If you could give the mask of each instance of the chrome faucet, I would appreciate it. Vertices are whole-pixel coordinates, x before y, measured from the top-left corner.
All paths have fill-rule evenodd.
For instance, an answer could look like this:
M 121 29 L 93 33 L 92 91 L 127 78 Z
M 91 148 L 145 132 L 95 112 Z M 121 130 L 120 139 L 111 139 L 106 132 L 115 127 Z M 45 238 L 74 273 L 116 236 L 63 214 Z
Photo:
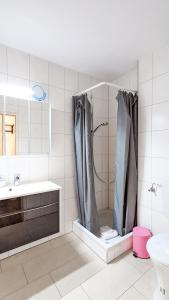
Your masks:
M 14 186 L 18 186 L 20 183 L 20 174 L 14 174 Z

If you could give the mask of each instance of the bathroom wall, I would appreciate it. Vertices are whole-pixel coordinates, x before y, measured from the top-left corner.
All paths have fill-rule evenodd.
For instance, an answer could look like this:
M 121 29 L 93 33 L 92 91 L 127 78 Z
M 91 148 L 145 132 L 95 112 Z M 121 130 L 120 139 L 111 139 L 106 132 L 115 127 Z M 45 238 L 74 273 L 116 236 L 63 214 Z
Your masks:
M 97 83 L 100 81 L 89 76 L 57 65 L 14 49 L 0 45 L 0 85 L 5 82 L 12 84 L 16 84 L 22 87 L 28 87 L 34 83 L 40 83 L 48 93 L 49 102 L 51 103 L 52 111 L 51 130 L 52 134 L 51 155 L 22 155 L 11 157 L 0 157 L 0 176 L 5 176 L 12 184 L 14 173 L 21 173 L 21 182 L 44 180 L 50 179 L 63 187 L 62 191 L 64 222 L 65 232 L 72 231 L 72 221 L 77 215 L 76 203 L 75 199 L 76 195 L 75 190 L 73 145 L 72 124 L 72 100 L 71 98 L 73 94 Z M 95 115 L 94 126 L 101 120 L 106 122 L 108 114 L 108 94 L 106 88 L 105 87 L 97 89 L 93 93 L 93 99 Z M 105 127 L 100 133 L 102 137 L 96 137 L 95 146 L 95 151 L 97 156 L 96 161 L 96 166 L 99 167 L 99 173 L 105 177 L 108 176 L 108 166 L 107 162 L 108 142 L 106 147 L 105 139 L 107 135 Z M 96 193 L 97 204 L 99 209 L 106 208 L 108 205 L 107 187 L 103 184 L 99 188 L 97 184 Z
M 151 229 L 153 233 L 157 233 L 169 230 L 169 47 L 164 48 L 140 58 L 139 63 L 139 199 L 138 197 L 139 204 L 138 208 L 139 224 L 146 226 Z M 153 182 L 159 184 L 156 195 L 147 191 Z

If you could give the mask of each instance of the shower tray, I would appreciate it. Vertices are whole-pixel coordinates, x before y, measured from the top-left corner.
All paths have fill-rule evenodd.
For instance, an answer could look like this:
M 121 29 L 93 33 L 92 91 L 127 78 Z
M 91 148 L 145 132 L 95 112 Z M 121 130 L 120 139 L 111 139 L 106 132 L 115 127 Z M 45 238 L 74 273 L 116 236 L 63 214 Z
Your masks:
M 109 263 L 116 258 L 128 250 L 132 248 L 132 233 L 130 233 L 122 237 L 120 236 L 115 237 L 110 243 L 106 243 L 101 239 L 93 234 L 81 225 L 78 219 L 73 222 L 73 232 L 97 255 L 107 263 Z

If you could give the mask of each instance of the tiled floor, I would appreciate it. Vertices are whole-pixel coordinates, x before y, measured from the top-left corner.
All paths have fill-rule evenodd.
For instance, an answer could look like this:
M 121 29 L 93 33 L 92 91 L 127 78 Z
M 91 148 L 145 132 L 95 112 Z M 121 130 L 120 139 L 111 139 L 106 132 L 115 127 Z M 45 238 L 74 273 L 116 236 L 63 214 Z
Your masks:
M 24 300 L 28 299 L 35 300 L 44 300 L 48 299 L 53 300 L 61 299 L 66 300 L 111 300 L 115 299 L 126 300 L 139 300 L 152 299 L 153 295 L 153 290 L 156 285 L 156 276 L 150 260 L 142 260 L 134 258 L 130 252 L 123 255 L 107 266 L 101 259 L 100 259 L 84 244 L 72 233 L 63 237 L 57 238 L 46 243 L 27 250 L 1 261 L 0 266 L 0 299 L 9 300 Z

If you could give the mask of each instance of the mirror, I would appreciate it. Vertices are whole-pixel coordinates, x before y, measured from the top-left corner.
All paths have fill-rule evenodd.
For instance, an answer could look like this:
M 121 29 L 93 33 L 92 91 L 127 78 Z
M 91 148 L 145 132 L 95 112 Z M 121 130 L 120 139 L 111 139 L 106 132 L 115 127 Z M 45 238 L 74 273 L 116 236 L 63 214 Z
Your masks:
M 15 155 L 42 154 L 46 154 L 49 153 L 50 144 L 49 123 L 50 107 L 49 103 L 47 99 L 43 99 L 43 101 L 37 100 L 32 98 L 28 100 L 27 99 L 15 98 L 7 96 L 0 96 L 0 155 L 8 155 L 6 156 Z

